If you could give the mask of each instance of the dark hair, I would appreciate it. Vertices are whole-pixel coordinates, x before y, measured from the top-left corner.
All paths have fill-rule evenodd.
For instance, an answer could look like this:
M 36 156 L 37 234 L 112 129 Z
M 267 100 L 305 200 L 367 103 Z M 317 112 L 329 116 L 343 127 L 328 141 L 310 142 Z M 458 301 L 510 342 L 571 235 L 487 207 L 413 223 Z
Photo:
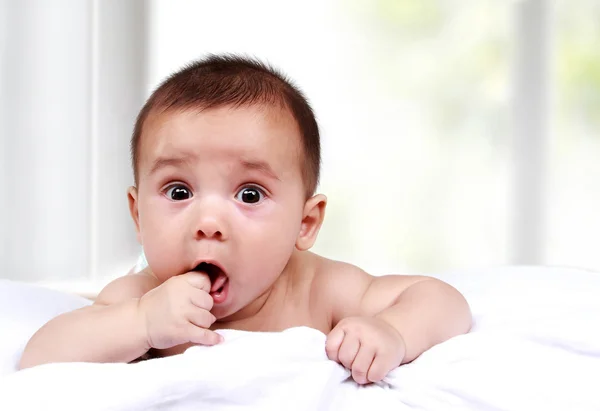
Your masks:
M 232 55 L 210 55 L 205 58 L 189 64 L 167 78 L 150 96 L 138 115 L 131 140 L 132 163 L 136 185 L 138 181 L 137 165 L 139 158 L 139 148 L 144 122 L 152 112 L 198 108 L 205 109 L 227 106 L 243 106 L 257 104 L 270 104 L 279 105 L 288 110 L 297 123 L 300 131 L 303 154 L 302 170 L 307 196 L 313 195 L 319 182 L 320 166 L 320 140 L 318 126 L 311 107 L 301 91 L 282 74 L 271 66 L 263 63 L 256 59 Z

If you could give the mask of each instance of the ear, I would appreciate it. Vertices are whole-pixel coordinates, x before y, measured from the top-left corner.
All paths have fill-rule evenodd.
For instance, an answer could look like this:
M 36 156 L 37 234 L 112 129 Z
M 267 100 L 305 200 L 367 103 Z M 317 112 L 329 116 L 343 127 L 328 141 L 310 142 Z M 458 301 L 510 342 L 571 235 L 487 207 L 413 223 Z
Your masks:
M 138 205 L 138 196 L 137 187 L 131 186 L 128 190 L 128 202 L 129 206 L 130 214 L 134 222 L 137 237 L 137 241 L 142 244 L 140 232 L 139 216 Z
M 309 250 L 314 244 L 324 219 L 327 198 L 323 194 L 319 194 L 312 197 L 305 203 L 301 228 L 296 243 L 296 248 L 301 251 Z

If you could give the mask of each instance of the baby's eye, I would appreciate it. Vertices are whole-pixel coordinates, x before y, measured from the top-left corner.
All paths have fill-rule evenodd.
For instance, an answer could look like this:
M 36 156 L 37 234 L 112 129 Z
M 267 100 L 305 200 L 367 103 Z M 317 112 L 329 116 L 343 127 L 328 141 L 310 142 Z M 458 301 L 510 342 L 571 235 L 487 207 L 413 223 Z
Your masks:
M 186 200 L 192 197 L 191 190 L 184 186 L 180 184 L 174 185 L 169 187 L 166 192 L 166 196 L 171 200 L 175 201 L 179 201 Z
M 236 195 L 237 200 L 247 204 L 254 204 L 259 202 L 264 199 L 264 194 L 262 190 L 257 187 L 251 186 L 246 186 L 241 189 Z

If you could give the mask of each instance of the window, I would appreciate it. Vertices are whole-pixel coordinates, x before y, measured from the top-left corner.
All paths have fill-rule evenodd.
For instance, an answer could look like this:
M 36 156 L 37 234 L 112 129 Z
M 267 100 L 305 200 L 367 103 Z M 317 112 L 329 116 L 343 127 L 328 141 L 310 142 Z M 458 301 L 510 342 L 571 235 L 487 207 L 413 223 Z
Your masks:
M 53 9 L 32 11 L 16 3 L 7 6 L 6 64 L 1 73 L 6 121 L 0 142 L 5 157 L 0 168 L 2 247 L 0 274 L 4 277 L 27 280 L 94 281 L 95 287 L 126 271 L 138 252 L 126 206 L 125 189 L 131 182 L 127 145 L 134 118 L 144 99 L 167 74 L 205 53 L 233 52 L 257 56 L 282 69 L 306 92 L 319 119 L 323 142 L 323 175 L 320 191 L 329 196 L 326 221 L 314 251 L 332 258 L 352 262 L 374 273 L 429 272 L 465 267 L 525 263 L 558 264 L 600 269 L 600 192 L 597 188 L 600 175 L 600 55 L 600 1 L 592 0 L 564 1 L 421 0 L 417 1 L 378 0 L 281 2 L 273 0 L 226 2 L 159 0 L 144 2 L 104 2 L 96 0 L 60 13 Z M 35 63 L 69 71 L 62 77 L 48 79 Z M 72 175 L 80 203 L 72 203 L 66 190 Z M 13 201 L 15 191 L 27 196 L 32 190 L 36 203 Z M 60 120 L 32 124 L 30 117 Z M 17 94 L 14 84 L 24 85 Z

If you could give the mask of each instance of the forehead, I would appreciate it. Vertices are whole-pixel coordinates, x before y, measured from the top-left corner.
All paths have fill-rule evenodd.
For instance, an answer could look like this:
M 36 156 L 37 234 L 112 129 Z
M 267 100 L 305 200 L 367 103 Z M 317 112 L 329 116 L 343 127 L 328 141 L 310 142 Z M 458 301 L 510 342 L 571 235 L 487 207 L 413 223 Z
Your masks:
M 301 148 L 300 135 L 297 124 L 292 116 L 287 110 L 276 107 L 250 106 L 246 107 L 223 107 L 199 110 L 171 111 L 150 115 L 145 122 L 139 148 L 139 166 L 140 175 L 147 174 L 155 159 L 173 156 L 189 155 L 201 159 L 250 159 L 266 162 L 277 172 L 282 173 L 292 167 L 299 169 Z

